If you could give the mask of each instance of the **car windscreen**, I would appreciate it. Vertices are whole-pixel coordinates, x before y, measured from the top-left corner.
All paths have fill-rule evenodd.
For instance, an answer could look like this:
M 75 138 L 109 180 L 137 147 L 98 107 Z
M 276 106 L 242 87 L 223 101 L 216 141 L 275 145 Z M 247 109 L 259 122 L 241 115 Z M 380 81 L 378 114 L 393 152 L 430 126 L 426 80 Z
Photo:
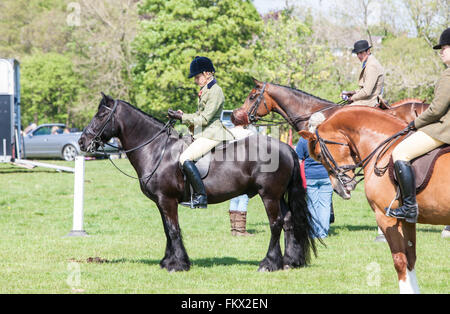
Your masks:
M 223 111 L 222 114 L 222 121 L 229 121 L 231 120 L 231 116 L 232 112 L 227 111 Z

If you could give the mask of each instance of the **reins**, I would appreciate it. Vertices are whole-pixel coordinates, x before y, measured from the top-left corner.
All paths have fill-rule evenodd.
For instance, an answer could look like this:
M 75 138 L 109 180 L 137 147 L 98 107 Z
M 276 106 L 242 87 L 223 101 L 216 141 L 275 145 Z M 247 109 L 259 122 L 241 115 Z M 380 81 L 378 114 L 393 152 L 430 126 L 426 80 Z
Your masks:
M 363 180 L 365 175 L 361 173 L 375 155 L 378 150 L 381 149 L 376 158 L 374 166 L 374 171 L 376 175 L 381 176 L 387 171 L 389 163 L 382 167 L 378 167 L 378 163 L 386 153 L 399 139 L 402 135 L 408 134 L 411 130 L 408 126 L 406 128 L 389 137 L 379 144 L 367 157 L 353 165 L 349 165 L 339 166 L 331 154 L 326 144 L 336 144 L 350 147 L 350 145 L 346 143 L 342 143 L 326 140 L 320 137 L 317 128 L 315 133 L 321 149 L 321 153 L 324 157 L 324 159 L 331 171 L 340 182 L 345 185 L 345 183 L 342 178 L 348 171 L 352 171 L 358 168 L 360 168 L 348 182 L 352 181 L 356 182 L 355 186 Z M 362 176 L 361 180 L 355 180 L 357 176 Z
M 286 114 L 286 121 L 279 121 L 264 119 L 260 117 L 257 119 L 255 118 L 261 102 L 263 100 L 264 105 L 267 111 L 270 112 L 267 105 L 264 95 L 267 83 L 264 82 L 257 99 L 252 105 L 247 113 L 250 121 L 252 125 L 259 126 L 274 126 L 286 124 L 290 124 L 295 127 L 297 123 L 306 121 L 310 119 L 313 114 L 328 110 L 334 108 L 347 104 L 347 101 L 341 101 L 337 103 L 308 114 L 298 116 L 291 118 Z M 256 124 L 257 121 L 269 122 L 265 124 Z
M 165 154 L 166 149 L 168 141 L 170 137 L 173 126 L 176 122 L 176 120 L 170 119 L 153 137 L 137 146 L 127 150 L 120 149 L 120 148 L 115 146 L 108 143 L 104 143 L 101 139 L 101 136 L 105 130 L 108 123 L 112 120 L 112 128 L 114 131 L 114 117 L 113 115 L 116 109 L 118 104 L 118 100 L 114 100 L 114 105 L 112 109 L 104 105 L 102 105 L 110 111 L 110 112 L 100 131 L 95 134 L 90 146 L 95 143 L 102 148 L 101 154 L 108 157 L 108 159 L 118 171 L 130 178 L 139 180 L 143 184 L 148 182 L 154 174 L 158 168 Z M 122 170 L 113 162 L 111 158 L 111 154 L 106 153 L 104 149 L 105 144 L 118 150 L 119 154 L 125 154 L 133 152 L 151 143 L 163 133 L 168 134 L 159 158 L 153 170 L 147 175 L 141 177 L 137 177 L 130 175 L 126 173 Z M 87 133 L 94 134 L 88 127 L 85 131 Z
M 163 146 L 163 149 L 157 162 L 153 170 L 147 175 L 141 177 L 137 177 L 127 174 L 116 165 L 111 158 L 111 154 L 107 154 L 104 150 L 103 144 L 102 147 L 104 155 L 108 156 L 108 159 L 119 172 L 130 178 L 139 180 L 143 185 L 147 184 L 154 174 L 158 168 L 165 154 L 166 148 L 167 148 L 167 144 L 171 134 L 171 130 L 173 125 L 176 121 L 172 119 L 164 125 L 164 126 L 156 135 L 149 140 L 132 149 L 126 150 L 119 150 L 119 154 L 132 152 L 150 143 L 160 135 L 166 131 L 167 136 L 166 140 Z M 112 147 L 115 146 L 105 143 Z

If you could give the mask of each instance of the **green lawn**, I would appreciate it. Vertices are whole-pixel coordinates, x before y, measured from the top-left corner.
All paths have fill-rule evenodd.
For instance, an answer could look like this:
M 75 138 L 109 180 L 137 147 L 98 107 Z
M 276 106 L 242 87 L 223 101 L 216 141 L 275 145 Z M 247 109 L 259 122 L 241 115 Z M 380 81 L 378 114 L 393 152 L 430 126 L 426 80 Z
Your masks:
M 389 249 L 386 244 L 373 242 L 377 232 L 375 220 L 360 186 L 350 201 L 344 201 L 334 194 L 336 221 L 332 226 L 330 236 L 325 241 L 327 247 L 319 245 L 318 255 L 307 268 L 269 273 L 257 273 L 258 265 L 267 250 L 270 235 L 266 213 L 258 196 L 249 202 L 248 229 L 255 236 L 246 238 L 231 237 L 229 229 L 228 202 L 211 206 L 205 210 L 191 210 L 180 206 L 179 215 L 185 245 L 193 266 L 189 272 L 169 273 L 158 266 L 164 253 L 165 241 L 160 215 L 155 205 L 141 193 L 138 182 L 122 175 L 107 161 L 87 161 L 85 179 L 85 229 L 91 236 L 84 238 L 64 237 L 72 228 L 73 194 L 73 174 L 44 169 L 28 170 L 7 164 L 0 164 L 0 293 L 221 293 L 398 293 L 398 284 Z M 443 226 L 419 225 L 416 272 L 422 293 L 450 293 L 450 241 L 439 236 Z M 130 173 L 134 173 L 128 160 L 118 160 L 118 165 Z M 92 257 L 100 257 L 106 263 L 91 263 L 86 260 Z M 74 167 L 73 163 L 50 161 Z

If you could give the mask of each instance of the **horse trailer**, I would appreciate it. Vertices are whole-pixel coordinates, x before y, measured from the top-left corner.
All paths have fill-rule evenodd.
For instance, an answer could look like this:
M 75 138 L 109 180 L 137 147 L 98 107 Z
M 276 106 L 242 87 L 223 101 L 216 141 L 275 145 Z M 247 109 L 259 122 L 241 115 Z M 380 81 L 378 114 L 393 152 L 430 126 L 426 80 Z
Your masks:
M 23 153 L 21 134 L 20 96 L 20 69 L 19 62 L 14 59 L 0 59 L 0 162 L 9 162 L 20 157 Z

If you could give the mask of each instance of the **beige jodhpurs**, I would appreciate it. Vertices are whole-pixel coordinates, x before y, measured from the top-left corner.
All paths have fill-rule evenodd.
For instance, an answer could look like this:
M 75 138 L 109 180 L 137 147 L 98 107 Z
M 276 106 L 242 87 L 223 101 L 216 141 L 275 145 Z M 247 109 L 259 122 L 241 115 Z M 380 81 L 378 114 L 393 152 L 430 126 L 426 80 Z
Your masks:
M 393 159 L 394 162 L 398 160 L 405 161 L 410 161 L 415 158 L 425 154 L 434 149 L 444 144 L 442 141 L 437 140 L 432 137 L 421 131 L 417 131 L 405 139 L 395 147 L 392 153 Z
M 210 151 L 222 141 L 218 141 L 202 137 L 197 138 L 199 139 L 194 140 L 194 142 L 190 145 L 184 151 L 180 156 L 179 161 L 182 166 L 186 160 L 195 161 L 199 159 Z

